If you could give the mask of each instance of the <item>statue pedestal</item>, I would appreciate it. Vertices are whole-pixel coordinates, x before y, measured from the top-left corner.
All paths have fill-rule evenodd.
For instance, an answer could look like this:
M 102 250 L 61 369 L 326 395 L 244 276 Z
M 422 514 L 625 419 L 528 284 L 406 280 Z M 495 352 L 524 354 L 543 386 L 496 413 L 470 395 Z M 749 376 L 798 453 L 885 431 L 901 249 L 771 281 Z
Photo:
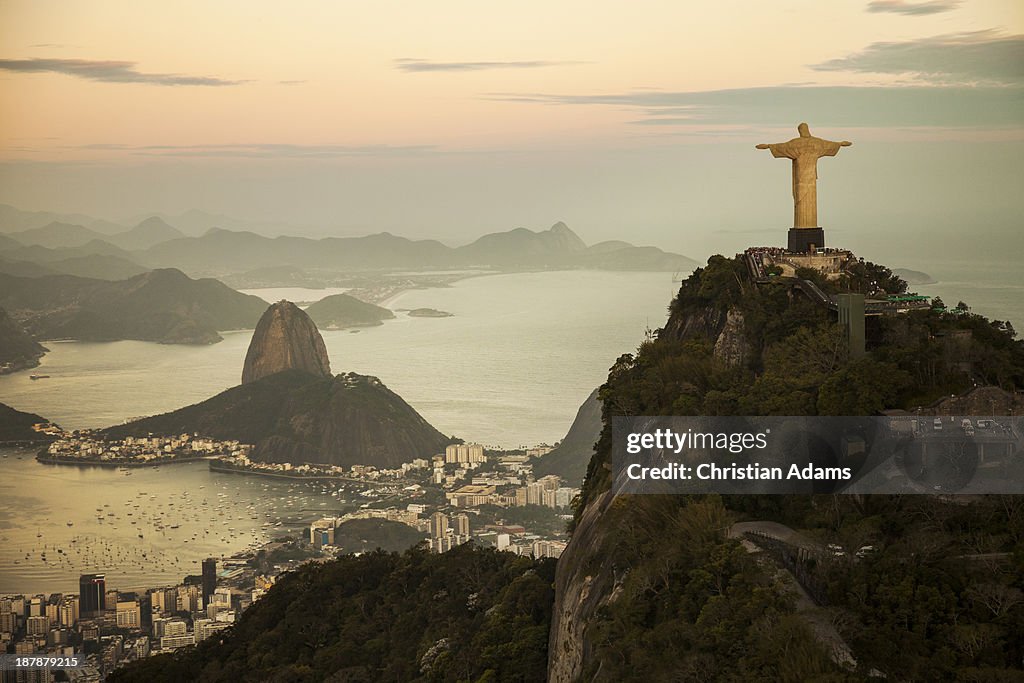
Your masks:
M 823 248 L 825 245 L 823 228 L 819 227 L 813 228 L 791 228 L 788 232 L 788 238 L 787 251 L 795 253 L 806 253 L 814 249 Z

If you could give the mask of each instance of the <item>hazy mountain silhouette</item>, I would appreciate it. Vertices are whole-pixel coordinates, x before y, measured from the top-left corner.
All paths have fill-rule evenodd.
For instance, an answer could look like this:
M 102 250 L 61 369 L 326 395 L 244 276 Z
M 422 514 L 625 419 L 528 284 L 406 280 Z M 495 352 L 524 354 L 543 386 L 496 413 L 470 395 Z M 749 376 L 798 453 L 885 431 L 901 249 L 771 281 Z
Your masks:
M 252 328 L 266 307 L 266 302 L 254 296 L 242 294 L 215 280 L 208 279 L 194 280 L 175 269 L 161 269 L 119 281 L 108 281 L 64 275 L 54 275 L 30 278 L 0 275 L 0 305 L 11 312 L 36 339 L 74 339 L 98 341 L 129 339 L 167 343 L 213 343 L 222 339 L 216 330 Z
M 5 258 L 0 253 L 0 273 L 21 277 L 37 277 L 45 275 L 52 275 L 59 274 L 59 271 L 44 265 L 30 261 L 18 260 L 12 260 Z
M 294 267 L 357 271 L 390 268 L 490 267 L 503 268 L 588 268 L 651 270 L 679 270 L 692 268 L 695 264 L 691 259 L 652 247 L 635 247 L 626 243 L 602 243 L 593 253 L 575 233 L 561 222 L 548 230 L 536 232 L 522 228 L 483 236 L 469 245 L 451 248 L 435 240 L 412 240 L 386 233 L 353 238 L 341 238 L 265 237 L 254 233 L 214 229 L 199 237 L 170 240 L 133 255 L 140 263 L 153 267 L 178 267 L 193 273 L 232 273 L 289 264 Z
M 557 222 L 548 231 L 536 232 L 523 228 L 519 228 L 509 231 L 485 235 L 468 245 L 456 249 L 456 261 L 466 265 L 529 267 L 563 265 L 575 255 L 586 251 L 587 245 L 571 230 L 563 222 Z
M 388 269 L 489 268 L 512 270 L 584 268 L 606 270 L 663 271 L 687 271 L 698 265 L 692 259 L 653 247 L 636 246 L 616 239 L 589 246 L 562 221 L 541 232 L 522 228 L 487 234 L 464 246 L 451 247 L 432 239 L 409 239 L 386 232 L 364 236 L 312 238 L 287 235 L 268 237 L 245 228 L 256 226 L 267 232 L 277 232 L 288 227 L 273 223 L 255 223 L 194 210 L 168 218 L 154 214 L 128 230 L 110 222 L 84 216 L 22 211 L 0 204 L 0 229 L 23 246 L 19 248 L 6 239 L 0 241 L 0 255 L 3 259 L 44 264 L 89 253 L 113 255 L 144 268 L 178 268 L 194 275 L 234 276 L 284 267 L 295 270 L 295 279 L 280 279 L 281 271 L 272 279 L 281 286 L 316 284 L 315 278 L 300 271 L 356 272 Z M 262 278 L 244 276 L 239 282 L 263 286 Z M 79 272 L 100 276 L 103 268 L 97 268 Z M 62 218 L 39 225 L 42 218 Z M 128 272 L 122 263 L 117 276 Z M 73 272 L 67 267 L 59 272 Z M 72 253 L 63 250 L 86 250 Z
M 156 216 L 152 216 L 139 223 L 134 227 L 124 232 L 112 235 L 106 239 L 110 242 L 126 250 L 137 250 L 146 249 L 160 243 L 173 239 L 185 237 L 185 233 L 170 225 L 161 218 Z
M 44 226 L 10 234 L 10 236 L 26 246 L 36 245 L 49 248 L 72 247 L 81 246 L 93 240 L 101 240 L 109 237 L 80 225 L 54 221 Z
M 51 248 L 38 245 L 25 246 L 13 238 L 0 235 L 0 272 L 15 275 L 31 277 L 50 274 L 65 274 L 109 280 L 125 279 L 149 270 L 132 261 L 128 252 L 104 240 L 94 239 L 80 246 Z
M 363 270 L 390 267 L 426 267 L 444 264 L 443 256 L 452 250 L 435 240 L 415 241 L 385 233 L 353 238 L 324 238 L 319 240 L 286 236 L 270 238 L 250 232 L 238 232 L 221 229 L 211 229 L 201 237 L 170 240 L 139 253 L 138 257 L 143 264 L 158 267 L 172 266 L 195 272 L 237 272 L 289 263 L 301 267 L 328 268 L 334 270 Z
M 81 225 L 55 221 L 41 227 L 9 234 L 11 238 L 26 246 L 38 246 L 50 248 L 71 248 L 83 246 L 95 240 L 104 241 L 126 251 L 142 250 L 172 239 L 184 237 L 184 233 L 170 225 L 160 218 L 154 216 L 146 219 L 130 229 L 111 234 L 102 233 Z
M 77 213 L 59 213 L 44 211 L 26 211 L 7 204 L 0 204 L 0 232 L 5 233 L 21 232 L 43 227 L 51 223 L 56 222 L 85 226 L 98 233 L 110 234 L 124 231 L 126 227 L 113 222 Z

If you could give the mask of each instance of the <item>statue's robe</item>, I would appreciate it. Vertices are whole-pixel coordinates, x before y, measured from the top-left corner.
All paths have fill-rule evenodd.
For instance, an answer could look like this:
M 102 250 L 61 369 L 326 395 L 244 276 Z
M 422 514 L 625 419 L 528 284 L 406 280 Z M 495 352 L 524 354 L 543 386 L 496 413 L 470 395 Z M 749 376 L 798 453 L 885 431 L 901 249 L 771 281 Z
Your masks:
M 793 160 L 792 169 L 792 180 L 794 203 L 794 228 L 810 228 L 819 227 L 817 221 L 816 184 L 817 177 L 816 160 L 823 156 L 835 156 L 841 147 L 840 143 L 813 137 L 797 137 L 787 142 L 781 143 L 769 144 L 768 148 L 775 158 L 787 158 Z

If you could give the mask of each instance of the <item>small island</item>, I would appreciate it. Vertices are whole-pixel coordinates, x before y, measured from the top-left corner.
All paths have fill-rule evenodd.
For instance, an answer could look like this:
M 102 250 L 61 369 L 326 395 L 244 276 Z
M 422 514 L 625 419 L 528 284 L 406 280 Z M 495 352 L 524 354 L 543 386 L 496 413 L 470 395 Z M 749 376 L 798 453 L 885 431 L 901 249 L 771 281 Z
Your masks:
M 910 285 L 921 285 L 934 284 L 938 281 L 932 276 L 924 272 L 903 268 L 895 268 L 892 272 Z
M 436 318 L 442 318 L 453 317 L 453 313 L 430 308 L 419 308 L 415 309 L 408 310 L 408 316 L 411 317 Z
M 381 325 L 384 321 L 395 317 L 391 310 L 369 303 L 360 300 L 348 294 L 335 294 L 324 298 L 305 309 L 306 314 L 314 321 L 319 328 L 328 330 Z

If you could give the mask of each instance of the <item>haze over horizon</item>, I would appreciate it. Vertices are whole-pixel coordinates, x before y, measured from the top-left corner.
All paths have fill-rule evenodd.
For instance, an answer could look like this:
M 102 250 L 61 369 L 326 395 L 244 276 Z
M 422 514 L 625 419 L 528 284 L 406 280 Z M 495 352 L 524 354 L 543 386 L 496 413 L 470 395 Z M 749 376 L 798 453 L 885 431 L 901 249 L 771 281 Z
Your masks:
M 644 4 L 519 3 L 509 12 L 468 2 L 405 6 L 399 15 L 384 6 L 312 4 L 306 13 L 278 5 L 8 3 L 1 10 L 0 45 L 0 201 L 28 210 L 84 213 L 119 222 L 198 209 L 261 224 L 266 234 L 359 235 L 384 231 L 460 244 L 486 233 L 520 227 L 542 229 L 563 220 L 588 243 L 621 238 L 693 256 L 779 241 L 791 221 L 790 170 L 753 147 L 794 137 L 796 124 L 806 120 L 818 137 L 853 140 L 854 146 L 819 164 L 819 216 L 831 240 L 882 261 L 889 251 L 906 266 L 907 255 L 1007 257 L 1024 244 L 1018 228 L 1024 202 L 1018 188 L 1024 139 L 1024 13 L 1011 1 L 853 0 L 826 4 L 733 2 L 693 8 L 665 2 Z

